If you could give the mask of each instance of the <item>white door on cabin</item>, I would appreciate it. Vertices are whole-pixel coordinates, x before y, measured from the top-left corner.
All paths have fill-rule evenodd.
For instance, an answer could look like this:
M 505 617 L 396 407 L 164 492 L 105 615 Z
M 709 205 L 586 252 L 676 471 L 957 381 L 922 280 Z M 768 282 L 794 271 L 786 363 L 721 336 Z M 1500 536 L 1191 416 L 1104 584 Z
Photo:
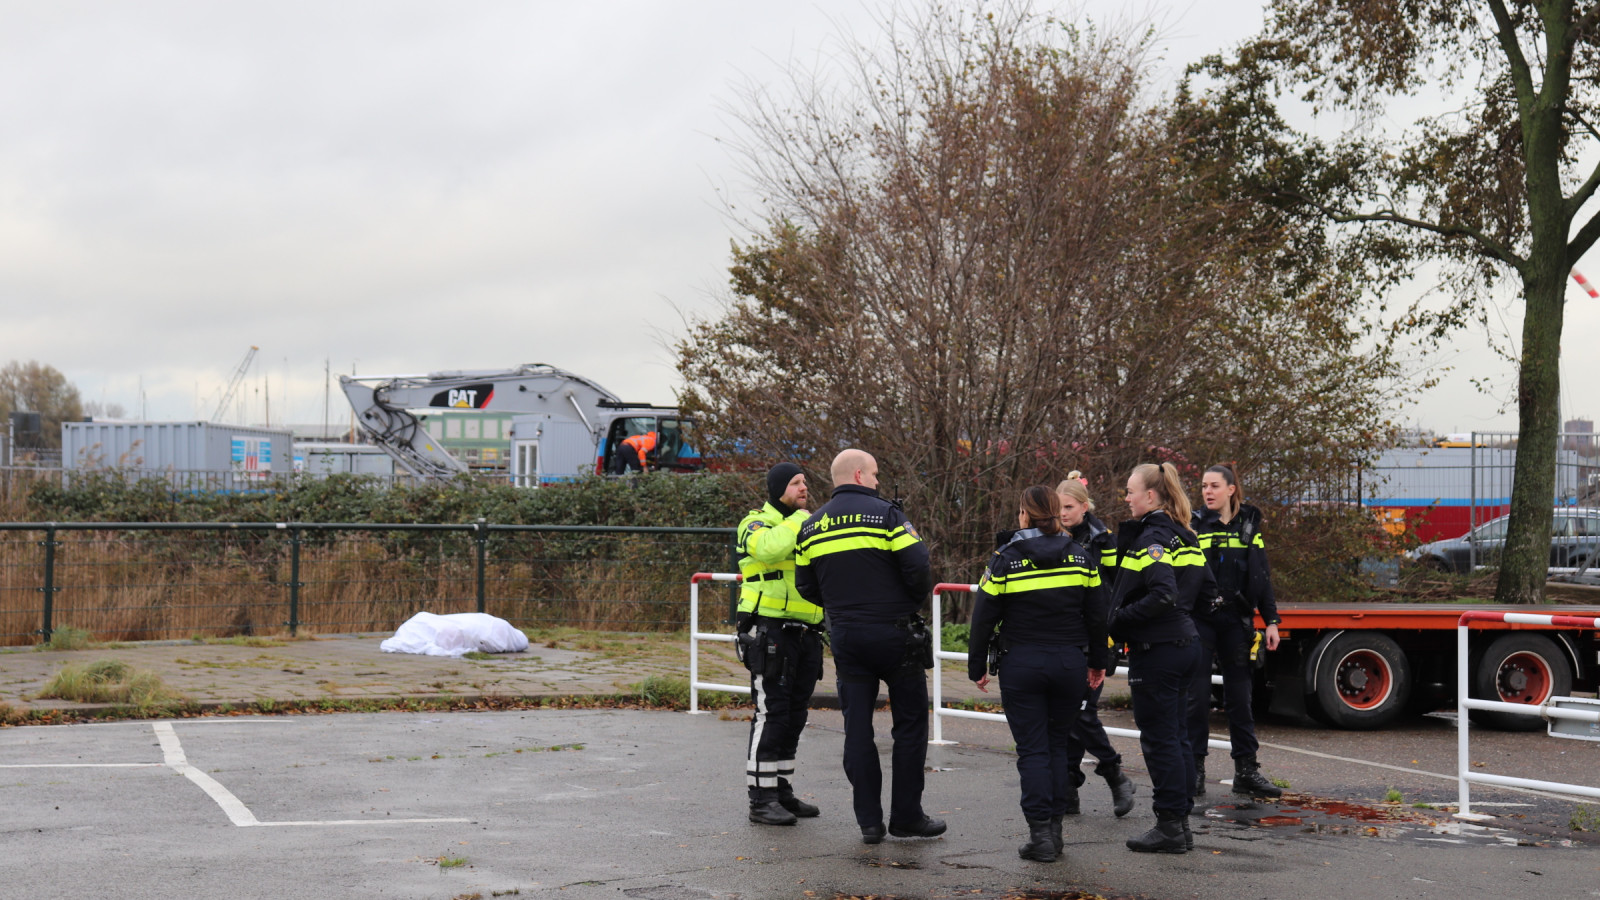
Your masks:
M 539 472 L 539 456 L 538 452 L 539 442 L 535 440 L 517 440 L 513 446 L 513 481 L 517 487 L 538 487 L 540 483 Z

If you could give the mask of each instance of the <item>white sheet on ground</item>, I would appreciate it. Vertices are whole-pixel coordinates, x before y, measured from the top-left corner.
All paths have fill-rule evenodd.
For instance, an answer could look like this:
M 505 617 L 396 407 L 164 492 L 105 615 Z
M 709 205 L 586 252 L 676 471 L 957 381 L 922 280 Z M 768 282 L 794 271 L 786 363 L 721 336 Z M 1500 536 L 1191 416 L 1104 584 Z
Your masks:
M 524 651 L 529 647 L 528 637 L 505 620 L 483 613 L 465 613 L 441 615 L 420 611 L 400 626 L 394 636 L 381 642 L 380 649 L 384 652 L 421 654 L 433 656 L 459 657 L 469 652 L 478 651 L 492 653 Z

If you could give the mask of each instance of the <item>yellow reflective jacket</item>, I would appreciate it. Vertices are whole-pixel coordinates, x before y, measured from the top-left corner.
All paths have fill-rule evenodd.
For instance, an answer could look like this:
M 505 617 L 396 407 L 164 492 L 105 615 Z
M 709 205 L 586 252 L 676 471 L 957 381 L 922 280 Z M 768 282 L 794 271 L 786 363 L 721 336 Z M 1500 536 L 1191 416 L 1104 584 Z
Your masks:
M 810 624 L 822 622 L 823 609 L 802 598 L 795 588 L 795 551 L 799 530 L 810 514 L 803 509 L 785 517 L 769 502 L 760 509 L 751 511 L 739 524 L 737 542 L 740 572 L 743 577 L 738 611 L 770 618 L 790 619 Z

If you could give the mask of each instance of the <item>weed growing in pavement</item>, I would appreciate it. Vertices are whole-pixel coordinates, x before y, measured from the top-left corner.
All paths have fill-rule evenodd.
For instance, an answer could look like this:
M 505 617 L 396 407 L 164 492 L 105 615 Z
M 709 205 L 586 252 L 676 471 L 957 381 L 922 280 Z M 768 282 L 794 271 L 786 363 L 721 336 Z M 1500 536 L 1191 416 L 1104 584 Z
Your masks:
M 1004 707 L 997 701 L 975 698 L 964 698 L 958 700 L 954 699 L 947 701 L 949 707 L 971 711 L 988 712 L 1002 712 Z
M 38 696 L 57 698 L 75 702 L 129 704 L 143 710 L 182 699 L 166 687 L 159 676 L 147 671 L 135 669 L 123 662 L 113 659 L 104 659 L 84 664 L 70 664 L 63 666 L 46 684 Z
M 1384 802 L 1397 804 L 1403 801 L 1403 796 L 1401 791 L 1392 787 L 1388 787 L 1386 791 Z
M 39 645 L 35 649 L 41 651 L 69 651 L 82 650 L 92 646 L 90 631 L 69 626 L 60 626 L 52 629 L 49 641 Z
M 1585 804 L 1578 804 L 1569 820 L 1569 829 L 1573 831 L 1593 832 L 1600 831 L 1600 810 Z
M 512 896 L 520 895 L 520 889 L 513 888 L 504 891 L 496 890 L 491 892 L 491 897 Z
M 467 859 L 463 857 L 454 857 L 446 855 L 442 855 L 435 860 L 440 869 L 460 868 L 467 864 Z
M 1287 779 L 1279 778 L 1272 778 L 1271 781 L 1273 785 L 1282 789 L 1287 790 L 1292 789 L 1292 785 Z
M 1419 809 L 1426 809 L 1430 810 L 1435 808 L 1431 804 L 1424 802 L 1417 802 L 1412 804 L 1412 808 Z
M 640 703 L 647 707 L 677 710 L 687 709 L 689 705 L 689 682 L 684 678 L 672 676 L 653 675 L 628 687 L 637 692 Z M 700 691 L 697 704 L 703 709 L 721 709 L 737 705 L 741 700 L 731 693 L 716 691 Z
M 261 648 L 286 646 L 291 639 L 285 636 L 268 637 L 262 636 L 237 635 L 228 637 L 204 637 L 197 635 L 192 638 L 195 642 L 210 645 L 229 645 Z
M 455 895 L 451 900 L 482 900 L 482 892 L 472 892 Z
M 1131 709 L 1132 705 L 1131 693 L 1113 693 L 1104 695 L 1099 704 L 1100 709 L 1107 709 L 1124 710 Z
M 480 651 L 471 651 L 463 655 L 464 659 L 480 661 L 487 660 L 492 660 L 496 658 L 496 655 Z

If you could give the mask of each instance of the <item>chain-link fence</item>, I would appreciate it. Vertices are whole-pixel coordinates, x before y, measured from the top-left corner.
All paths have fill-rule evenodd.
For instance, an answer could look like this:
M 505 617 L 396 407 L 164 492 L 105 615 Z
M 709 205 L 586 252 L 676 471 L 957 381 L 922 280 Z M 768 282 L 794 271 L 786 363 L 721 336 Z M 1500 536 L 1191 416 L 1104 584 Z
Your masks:
M 66 626 L 87 631 L 97 640 L 149 640 L 264 633 L 389 631 L 416 612 L 489 612 L 522 627 L 568 626 L 629 631 L 664 631 L 684 628 L 685 586 L 693 572 L 736 567 L 732 529 L 468 524 L 450 525 L 259 523 L 0 523 L 0 644 L 31 644 Z M 730 607 L 707 602 L 707 625 L 732 615 Z

